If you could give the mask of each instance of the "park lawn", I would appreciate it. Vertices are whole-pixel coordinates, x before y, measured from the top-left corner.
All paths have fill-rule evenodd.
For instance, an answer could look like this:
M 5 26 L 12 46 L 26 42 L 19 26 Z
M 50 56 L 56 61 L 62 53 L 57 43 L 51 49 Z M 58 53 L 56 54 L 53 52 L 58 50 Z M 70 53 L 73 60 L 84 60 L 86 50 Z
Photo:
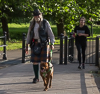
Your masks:
M 7 43 L 6 50 L 11 50 L 22 49 L 22 41 L 14 42 L 10 42 L 7 41 L 6 45 Z M 59 41 L 61 40 L 56 40 L 55 45 L 59 44 L 60 42 Z M 3 47 L 0 47 L 0 51 L 3 51 Z
M 100 25 L 93 25 L 93 36 L 91 37 L 95 37 L 99 35 L 100 35 Z M 89 26 L 90 31 L 91 31 L 91 27 Z
M 9 50 L 21 49 L 22 47 L 22 33 L 26 33 L 27 35 L 28 27 L 29 27 L 29 23 L 25 23 L 27 24 L 23 23 L 19 24 L 11 23 L 12 24 L 8 24 L 9 29 L 9 33 L 13 35 L 11 35 L 12 37 L 11 41 L 7 41 L 7 45 L 6 49 Z M 97 33 L 98 34 L 93 34 L 93 37 L 97 37 L 95 36 L 100 35 L 100 26 L 99 25 L 97 26 L 93 26 L 93 32 Z M 51 25 L 51 27 L 55 36 L 56 37 L 57 37 L 57 30 L 56 25 Z M 56 38 L 55 42 L 55 46 L 57 44 L 60 44 L 60 40 L 57 38 Z M 18 39 L 14 39 L 15 36 L 19 38 L 20 37 L 19 41 Z M 2 33 L 2 29 L 0 27 L 0 33 Z M 4 50 L 2 49 L 4 48 L 0 47 L 0 51 Z M 89 25 L 89 27 L 91 31 L 91 27 Z
M 22 49 L 22 41 L 18 40 L 19 41 L 13 40 L 11 41 L 6 41 L 6 46 L 7 44 L 6 49 L 7 50 L 11 50 Z M 60 44 L 60 40 L 58 39 L 55 40 L 55 45 L 59 44 L 58 45 Z M 0 47 L 0 51 L 3 51 L 3 47 Z
M 25 23 L 27 24 L 23 23 L 19 24 L 12 23 L 10 24 L 11 23 L 8 24 L 9 30 L 9 31 L 11 39 L 18 39 L 18 38 L 22 39 L 22 33 L 26 33 L 27 35 L 29 24 L 30 23 Z M 93 37 L 98 36 L 96 35 L 100 35 L 100 25 L 93 25 Z M 56 38 L 57 36 L 57 29 L 56 25 L 51 25 L 52 30 L 55 36 Z M 2 30 L 0 27 L 0 36 L 2 34 Z M 90 31 L 91 31 L 91 27 L 89 26 Z M 15 37 L 15 35 L 16 35 L 16 36 Z
M 13 24 L 8 24 L 9 30 L 9 32 L 19 32 L 26 33 L 27 34 L 29 26 L 29 23 L 23 24 L 25 23 L 19 24 L 11 23 Z M 57 36 L 57 30 L 56 25 L 51 25 L 52 30 L 55 36 Z
M 20 24 L 10 23 L 12 24 L 8 24 L 9 32 L 9 33 L 11 40 L 13 39 L 22 40 L 22 35 L 23 33 L 27 34 L 29 26 L 29 23 L 24 24 L 26 23 L 24 23 Z M 55 36 L 56 38 L 57 36 L 57 30 L 56 25 L 51 25 L 52 30 Z M 3 35 L 2 30 L 0 27 L 0 35 Z
M 14 42 L 12 42 L 8 41 L 10 42 L 7 41 L 6 43 L 7 47 L 6 45 L 6 50 L 12 50 L 21 49 L 22 47 L 22 41 Z M 3 47 L 0 47 L 0 51 L 3 51 Z

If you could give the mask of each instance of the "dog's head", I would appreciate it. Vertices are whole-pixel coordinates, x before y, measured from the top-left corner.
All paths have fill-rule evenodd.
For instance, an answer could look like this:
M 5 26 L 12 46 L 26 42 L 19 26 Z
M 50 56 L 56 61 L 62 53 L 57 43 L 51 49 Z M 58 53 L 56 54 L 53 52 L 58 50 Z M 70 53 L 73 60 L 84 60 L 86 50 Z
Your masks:
M 41 72 L 45 72 L 47 69 L 48 71 L 49 65 L 47 62 L 42 62 L 40 65 L 40 68 Z

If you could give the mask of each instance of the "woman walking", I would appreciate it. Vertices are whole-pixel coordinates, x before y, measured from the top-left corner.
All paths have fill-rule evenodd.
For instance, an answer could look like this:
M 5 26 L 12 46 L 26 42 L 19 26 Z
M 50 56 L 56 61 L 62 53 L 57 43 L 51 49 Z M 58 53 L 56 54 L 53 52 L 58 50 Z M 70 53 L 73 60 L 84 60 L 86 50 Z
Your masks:
M 87 37 L 91 36 L 90 35 L 90 30 L 89 29 L 85 24 L 85 18 L 83 17 L 81 17 L 79 21 L 79 25 L 74 28 L 74 33 L 75 37 L 74 35 L 75 39 L 75 43 L 77 48 L 78 54 L 78 60 L 79 64 L 78 68 L 81 69 L 85 69 L 85 52 L 87 44 Z M 82 52 L 82 56 L 83 62 L 81 59 L 81 54 Z

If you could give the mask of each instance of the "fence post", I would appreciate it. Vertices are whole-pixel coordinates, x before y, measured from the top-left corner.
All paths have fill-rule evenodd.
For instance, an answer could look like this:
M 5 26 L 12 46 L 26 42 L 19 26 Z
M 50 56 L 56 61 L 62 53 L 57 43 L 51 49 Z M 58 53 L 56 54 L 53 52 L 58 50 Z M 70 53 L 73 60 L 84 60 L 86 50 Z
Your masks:
M 74 37 L 72 37 L 71 40 L 71 44 L 72 48 L 71 51 L 72 61 L 73 61 L 74 49 Z
M 63 64 L 63 39 L 64 35 L 65 34 L 61 33 L 60 38 L 60 62 L 58 63 Z
M 91 35 L 93 38 L 93 26 L 91 22 Z
M 25 63 L 25 38 L 26 34 L 24 33 L 23 32 L 22 41 L 22 63 Z
M 99 37 L 96 37 L 96 53 L 95 62 L 95 66 L 98 66 L 99 64 Z
M 3 54 L 3 60 L 6 60 L 7 59 L 6 54 L 6 30 L 4 33 L 4 41 Z
M 67 64 L 67 49 L 68 51 L 67 46 L 68 45 L 67 42 L 68 37 L 67 36 L 63 37 L 65 38 L 64 51 L 64 64 L 68 65 Z
M 68 59 L 71 63 L 73 61 L 74 49 L 74 38 L 72 37 L 71 36 L 69 40 L 68 51 Z

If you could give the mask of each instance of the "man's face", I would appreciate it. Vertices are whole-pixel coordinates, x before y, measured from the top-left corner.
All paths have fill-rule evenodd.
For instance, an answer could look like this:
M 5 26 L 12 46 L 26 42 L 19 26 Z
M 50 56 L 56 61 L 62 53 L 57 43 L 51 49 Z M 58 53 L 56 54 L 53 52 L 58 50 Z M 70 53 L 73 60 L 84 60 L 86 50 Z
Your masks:
M 41 14 L 37 16 L 34 16 L 35 21 L 38 22 L 41 20 Z

